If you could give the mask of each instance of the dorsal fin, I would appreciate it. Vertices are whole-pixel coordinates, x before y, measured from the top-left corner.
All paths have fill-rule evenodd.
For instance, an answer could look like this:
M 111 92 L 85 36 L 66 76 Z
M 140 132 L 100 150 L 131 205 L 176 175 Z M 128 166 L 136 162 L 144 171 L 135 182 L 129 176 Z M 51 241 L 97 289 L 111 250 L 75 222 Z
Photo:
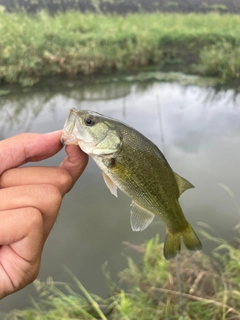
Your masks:
M 178 187 L 180 195 L 185 191 L 188 189 L 193 188 L 195 187 L 187 180 L 182 177 L 176 173 L 174 172 L 175 177 Z

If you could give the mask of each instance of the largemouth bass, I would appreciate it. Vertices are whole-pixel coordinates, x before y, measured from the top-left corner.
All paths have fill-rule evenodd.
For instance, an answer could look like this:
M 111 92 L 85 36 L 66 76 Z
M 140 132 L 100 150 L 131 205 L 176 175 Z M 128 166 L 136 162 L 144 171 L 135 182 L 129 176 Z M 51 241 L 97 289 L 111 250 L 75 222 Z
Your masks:
M 178 199 L 182 192 L 194 186 L 173 171 L 162 153 L 156 145 L 139 132 L 125 124 L 113 119 L 92 111 L 71 109 L 68 117 L 65 123 L 61 140 L 64 145 L 77 144 L 86 153 L 92 157 L 102 171 L 104 180 L 107 186 L 113 195 L 117 196 L 117 187 L 132 199 L 130 220 L 133 231 L 142 231 L 151 223 L 155 215 L 161 218 L 165 224 L 167 229 L 164 245 L 164 255 L 166 259 L 170 259 L 176 256 L 180 252 L 181 246 L 181 237 L 187 249 L 194 251 L 202 249 L 201 243 L 191 226 L 185 218 L 179 203 Z

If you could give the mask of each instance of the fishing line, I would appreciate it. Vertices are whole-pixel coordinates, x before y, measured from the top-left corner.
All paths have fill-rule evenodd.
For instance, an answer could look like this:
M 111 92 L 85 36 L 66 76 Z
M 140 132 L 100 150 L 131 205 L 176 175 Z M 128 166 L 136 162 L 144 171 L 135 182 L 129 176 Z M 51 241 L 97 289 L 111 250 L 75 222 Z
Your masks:
M 179 296 L 179 304 L 181 312 L 181 320 L 184 320 L 185 319 L 184 312 L 184 308 L 182 292 L 182 287 L 180 275 L 180 267 L 179 265 L 178 254 L 175 259 L 176 265 L 176 272 L 178 288 Z
M 122 102 L 122 115 L 125 119 L 126 115 L 126 97 L 123 97 Z
M 184 307 L 182 293 L 182 288 L 180 274 L 180 268 L 178 258 L 178 254 L 175 259 L 176 263 L 176 271 L 178 288 L 179 296 L 179 304 L 181 312 L 181 320 L 183 320 L 185 319 L 184 312 Z M 158 93 L 156 93 L 157 108 L 158 114 L 159 126 L 161 139 L 162 145 L 162 151 L 164 151 L 164 134 L 162 117 L 161 112 L 161 106 Z
M 157 92 L 156 95 L 157 107 L 158 117 L 159 123 L 160 137 L 162 144 L 162 150 L 164 153 L 164 136 L 163 125 L 161 111 L 161 105 L 159 100 L 159 96 Z

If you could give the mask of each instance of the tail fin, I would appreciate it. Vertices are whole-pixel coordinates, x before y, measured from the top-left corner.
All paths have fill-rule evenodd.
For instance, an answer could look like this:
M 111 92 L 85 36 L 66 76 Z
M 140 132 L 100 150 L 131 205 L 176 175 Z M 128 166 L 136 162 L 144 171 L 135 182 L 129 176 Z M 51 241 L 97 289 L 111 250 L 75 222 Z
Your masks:
M 183 239 L 183 241 L 187 249 L 193 251 L 201 250 L 202 249 L 202 245 L 195 232 L 189 223 L 188 226 L 181 235 Z
M 164 255 L 165 259 L 169 260 L 173 258 L 180 252 L 181 248 L 181 241 L 180 236 L 182 236 L 178 233 L 173 234 L 171 233 L 167 230 L 167 233 L 165 238 L 164 247 Z
M 181 248 L 181 236 L 183 239 L 183 241 L 187 249 L 193 251 L 201 250 L 202 249 L 202 245 L 195 232 L 191 226 L 189 223 L 182 233 L 170 233 L 167 229 L 167 232 L 164 245 L 164 258 L 168 260 L 173 258 L 180 252 Z

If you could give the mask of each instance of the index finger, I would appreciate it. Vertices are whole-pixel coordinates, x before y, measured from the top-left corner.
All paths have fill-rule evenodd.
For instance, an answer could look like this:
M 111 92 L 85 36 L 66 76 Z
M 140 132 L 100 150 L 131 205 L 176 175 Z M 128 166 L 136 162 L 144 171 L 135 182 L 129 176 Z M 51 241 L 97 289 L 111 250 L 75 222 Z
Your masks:
M 30 133 L 26 133 L 20 134 L 10 138 L 0 141 L 0 174 L 8 169 L 16 167 L 28 162 L 33 162 L 42 160 L 48 158 L 52 156 L 61 150 L 63 146 L 60 141 L 62 131 L 60 130 L 58 131 L 44 134 Z

